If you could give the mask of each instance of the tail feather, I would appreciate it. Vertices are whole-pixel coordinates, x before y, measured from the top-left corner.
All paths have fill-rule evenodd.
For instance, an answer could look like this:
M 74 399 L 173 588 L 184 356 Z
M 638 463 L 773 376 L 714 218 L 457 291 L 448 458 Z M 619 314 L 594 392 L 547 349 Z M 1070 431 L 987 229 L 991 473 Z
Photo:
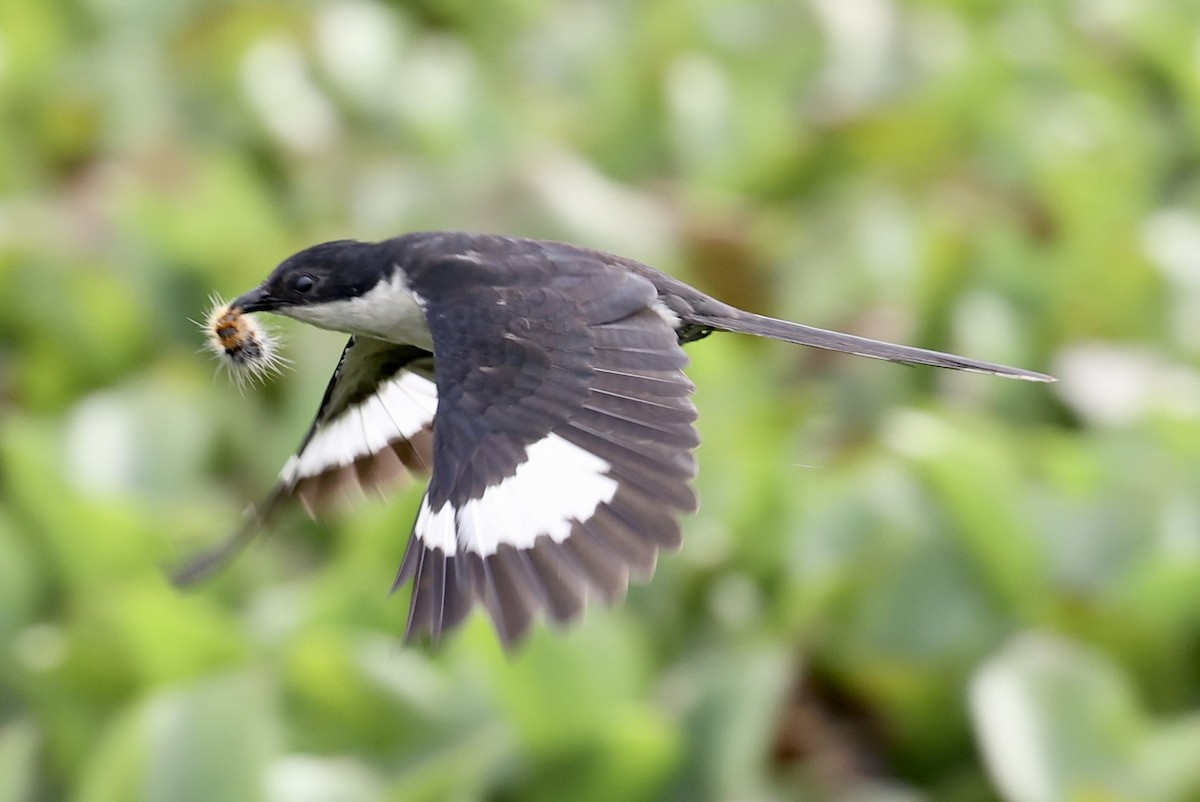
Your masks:
M 738 316 L 716 316 L 694 315 L 693 320 L 697 323 L 718 330 L 750 334 L 818 348 L 913 365 L 923 365 L 989 374 L 1026 381 L 1055 382 L 1055 378 L 1046 374 L 942 352 L 889 343 L 762 316 L 742 311 Z

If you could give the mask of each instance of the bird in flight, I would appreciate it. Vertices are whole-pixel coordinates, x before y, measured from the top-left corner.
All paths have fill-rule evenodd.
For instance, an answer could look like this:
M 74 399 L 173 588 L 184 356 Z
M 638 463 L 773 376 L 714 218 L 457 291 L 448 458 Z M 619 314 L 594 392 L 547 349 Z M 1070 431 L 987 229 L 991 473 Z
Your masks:
M 405 639 L 427 634 L 434 642 L 464 619 L 478 601 L 486 609 L 503 644 L 511 647 L 527 632 L 538 611 L 557 623 L 573 620 L 592 595 L 610 603 L 622 596 L 631 578 L 648 580 L 660 549 L 676 549 L 681 543 L 680 516 L 696 511 L 696 415 L 683 345 L 717 332 L 743 333 L 897 362 L 963 370 L 1038 382 L 1054 380 L 1044 374 L 935 351 L 882 342 L 761 316 L 732 307 L 638 261 L 562 243 L 466 233 L 425 232 L 372 243 L 346 240 L 317 244 L 286 259 L 259 285 L 214 314 L 214 341 L 235 361 L 274 358 L 242 315 L 268 311 L 350 336 L 312 424 L 272 490 L 225 543 L 187 564 L 175 577 L 181 583 L 195 582 L 229 560 L 293 497 L 314 512 L 352 487 L 383 490 L 412 471 L 431 474 L 392 590 L 413 581 Z

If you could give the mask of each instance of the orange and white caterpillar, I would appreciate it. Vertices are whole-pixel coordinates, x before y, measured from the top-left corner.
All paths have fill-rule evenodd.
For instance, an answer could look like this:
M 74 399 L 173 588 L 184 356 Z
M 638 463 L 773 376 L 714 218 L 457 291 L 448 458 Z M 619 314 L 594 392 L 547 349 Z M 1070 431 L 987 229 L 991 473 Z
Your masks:
M 219 357 L 239 386 L 244 386 L 247 382 L 260 380 L 277 371 L 286 364 L 286 360 L 278 354 L 276 337 L 263 327 L 250 315 L 232 307 L 214 295 L 212 299 L 213 307 L 204 324 L 208 348 Z

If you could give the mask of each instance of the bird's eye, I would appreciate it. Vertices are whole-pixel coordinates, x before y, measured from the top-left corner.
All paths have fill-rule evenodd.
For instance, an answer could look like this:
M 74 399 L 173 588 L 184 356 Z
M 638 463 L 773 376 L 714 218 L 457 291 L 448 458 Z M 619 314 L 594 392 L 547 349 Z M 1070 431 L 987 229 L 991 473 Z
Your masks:
M 302 274 L 293 279 L 293 288 L 297 293 L 304 294 L 312 290 L 315 285 L 315 280 L 310 274 Z

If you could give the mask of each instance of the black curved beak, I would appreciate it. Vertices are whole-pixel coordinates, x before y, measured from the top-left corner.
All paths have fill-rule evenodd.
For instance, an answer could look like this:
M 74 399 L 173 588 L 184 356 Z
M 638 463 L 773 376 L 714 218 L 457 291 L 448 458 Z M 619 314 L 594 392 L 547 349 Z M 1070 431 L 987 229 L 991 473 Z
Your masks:
M 280 301 L 272 296 L 263 287 L 258 287 L 240 296 L 231 303 L 230 307 L 246 313 L 275 310 L 282 305 Z

